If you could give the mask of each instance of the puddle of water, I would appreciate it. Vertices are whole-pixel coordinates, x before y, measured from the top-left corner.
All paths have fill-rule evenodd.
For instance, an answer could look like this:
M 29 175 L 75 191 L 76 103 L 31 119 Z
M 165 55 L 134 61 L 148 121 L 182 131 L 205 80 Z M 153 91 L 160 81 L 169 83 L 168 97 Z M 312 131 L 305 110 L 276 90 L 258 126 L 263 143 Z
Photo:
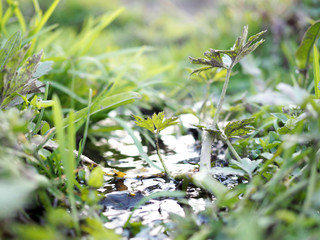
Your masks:
M 122 229 L 134 207 L 142 198 L 156 192 L 171 191 L 180 190 L 180 183 L 170 180 L 164 177 L 159 170 L 150 167 L 140 158 L 138 150 L 129 136 L 126 131 L 117 130 L 115 136 L 107 140 L 102 140 L 96 143 L 100 145 L 104 150 L 103 155 L 106 165 L 117 169 L 126 173 L 125 178 L 105 177 L 106 183 L 103 188 L 98 189 L 105 194 L 105 198 L 101 202 L 104 208 L 103 214 L 110 220 L 105 223 L 105 227 L 112 229 L 126 237 L 132 239 L 154 239 L 156 240 L 169 239 L 165 233 L 166 225 L 170 225 L 169 217 L 169 213 L 174 213 L 184 217 L 183 205 L 179 203 L 178 199 L 168 198 L 153 199 L 136 210 L 133 214 L 130 222 L 140 222 L 144 226 L 138 234 L 134 237 L 130 236 L 130 231 Z M 198 167 L 199 157 L 199 143 L 197 143 L 191 134 L 177 137 L 172 135 L 174 131 L 174 127 L 170 127 L 161 134 L 161 138 L 165 146 L 167 151 L 161 150 L 166 164 L 170 170 L 175 173 L 179 173 L 193 171 Z M 212 196 L 193 186 L 188 186 L 186 192 L 186 199 L 189 206 L 196 212 L 201 211 L 205 209 L 206 202 L 215 200 Z M 213 152 L 218 164 L 224 165 L 224 157 L 225 146 L 219 142 Z M 220 176 L 219 180 L 226 185 L 231 187 L 239 180 Z M 161 166 L 157 156 L 154 152 L 148 157 L 158 165 Z M 147 152 L 147 146 L 144 150 Z

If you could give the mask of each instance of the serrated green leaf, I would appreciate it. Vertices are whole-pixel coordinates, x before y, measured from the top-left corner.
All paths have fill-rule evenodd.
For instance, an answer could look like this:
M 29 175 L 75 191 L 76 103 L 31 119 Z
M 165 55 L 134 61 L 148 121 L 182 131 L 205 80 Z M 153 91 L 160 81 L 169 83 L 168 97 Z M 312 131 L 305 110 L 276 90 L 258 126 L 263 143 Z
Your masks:
M 227 68 L 222 59 L 220 52 L 216 50 L 210 49 L 210 50 L 205 52 L 204 54 L 205 58 L 197 58 L 189 57 L 190 60 L 192 64 L 197 64 L 206 65 L 206 67 L 203 67 L 195 70 L 190 74 L 192 74 L 213 68 L 217 67 L 218 68 Z
M 28 45 L 20 50 L 17 54 L 10 58 L 4 68 L 4 74 L 3 78 L 4 84 L 1 95 L 1 107 L 4 108 L 11 107 L 20 103 L 16 99 L 17 93 L 21 95 L 27 96 L 29 94 L 36 93 L 44 91 L 44 84 L 33 77 L 33 73 L 34 74 L 39 64 L 42 55 L 42 51 L 28 58 L 26 61 L 18 71 L 18 68 L 21 62 L 29 47 Z
M 236 50 L 240 51 L 243 47 L 245 44 L 248 34 L 248 26 L 244 26 L 241 37 L 239 38 L 238 39 L 236 43 Z
M 168 127 L 173 125 L 177 124 L 176 120 L 178 119 L 177 117 L 165 118 L 164 117 L 164 112 L 161 112 L 157 114 L 155 113 L 153 114 L 152 119 L 153 122 L 157 130 L 157 132 L 159 132 Z
M 162 124 L 159 129 L 159 132 L 164 129 L 170 126 L 172 126 L 178 124 L 177 119 L 179 118 L 175 117 L 170 117 L 172 118 L 166 118 L 165 120 Z
M 262 44 L 265 40 L 261 39 L 263 40 L 261 40 L 250 46 L 243 48 L 238 54 L 235 61 L 234 62 L 235 65 L 237 63 L 246 56 L 248 55 L 255 50 L 258 46 Z
M 232 67 L 236 64 L 243 58 L 255 50 L 258 46 L 264 42 L 263 39 L 255 43 L 254 43 L 262 34 L 266 32 L 266 30 L 258 33 L 250 37 L 248 41 L 246 42 L 247 37 L 248 33 L 248 28 L 246 25 L 243 29 L 241 36 L 237 38 L 232 49 L 230 50 L 217 50 L 211 49 L 204 53 L 205 58 L 197 58 L 189 57 L 192 64 L 200 64 L 205 66 L 201 68 L 195 69 L 191 74 L 204 71 L 215 67 L 229 69 L 232 65 Z M 231 60 L 231 65 L 226 63 L 222 58 L 222 54 L 229 56 Z
M 190 75 L 192 75 L 196 73 L 201 73 L 201 72 L 214 68 L 211 66 L 205 66 L 207 67 L 203 67 L 193 70 Z
M 16 75 L 17 70 L 25 56 L 31 45 L 29 44 L 27 44 L 8 60 L 3 69 L 3 86 L 2 95 L 3 97 L 7 95 L 7 93 L 11 86 L 12 82 L 12 79 L 17 76 Z
M 158 114 L 154 113 L 152 116 L 152 120 L 158 132 L 158 129 L 160 129 L 162 125 L 164 117 L 164 112 L 159 112 Z
M 144 119 L 138 116 L 134 115 L 132 116 L 135 118 L 136 122 L 135 122 L 137 126 L 144 128 L 152 132 L 153 134 L 154 132 L 154 124 L 151 118 Z
M 210 126 L 203 124 L 191 124 L 194 126 L 198 128 L 203 131 L 207 131 L 215 135 L 216 136 L 220 136 L 222 135 L 222 131 L 219 129 L 213 127 L 209 125 Z
M 315 42 L 319 35 L 320 29 L 320 20 L 312 24 L 305 33 L 299 47 L 296 52 L 295 54 L 297 67 L 301 70 L 305 70 L 307 67 L 311 50 Z
M 158 114 L 154 113 L 152 117 L 152 119 L 148 117 L 147 119 L 144 119 L 138 116 L 134 115 L 133 116 L 136 120 L 136 125 L 141 127 L 145 128 L 154 133 L 155 127 L 157 132 L 157 133 L 170 126 L 174 125 L 178 123 L 176 120 L 178 119 L 177 117 L 165 118 L 164 117 L 164 112 L 159 112 Z
M 252 131 L 256 129 L 252 127 L 247 125 L 254 123 L 255 122 L 255 118 L 247 118 L 249 119 L 245 119 L 236 121 L 229 122 L 226 127 L 224 131 L 225 134 L 228 138 L 233 137 L 243 136 L 248 134 L 252 133 Z
M 247 173 L 248 173 L 249 177 L 252 178 L 252 174 L 258 166 L 262 161 L 261 159 L 252 161 L 248 158 L 242 158 L 239 162 L 234 160 L 231 160 L 230 163 L 237 166 L 243 170 Z
M 21 86 L 21 85 L 26 83 L 31 79 L 33 74 L 34 74 L 39 63 L 42 55 L 44 53 L 41 51 L 37 54 L 32 55 L 34 56 L 29 57 L 23 65 L 19 70 L 17 78 L 15 78 L 13 83 L 16 85 L 17 84 Z
M 262 31 L 250 37 L 247 42 L 245 46 L 246 47 L 247 47 L 256 40 L 263 34 L 268 30 L 263 30 L 265 31 Z
M 8 59 L 12 57 L 19 49 L 21 44 L 21 35 L 20 31 L 18 31 L 9 38 L 2 49 L 0 51 L 0 70 L 1 72 Z

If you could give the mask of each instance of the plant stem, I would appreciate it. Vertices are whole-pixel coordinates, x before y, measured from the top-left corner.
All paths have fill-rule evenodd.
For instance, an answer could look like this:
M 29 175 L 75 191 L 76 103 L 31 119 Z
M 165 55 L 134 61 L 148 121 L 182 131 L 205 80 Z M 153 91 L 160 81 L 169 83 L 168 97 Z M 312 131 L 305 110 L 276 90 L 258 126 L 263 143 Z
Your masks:
M 199 113 L 200 117 L 202 113 L 202 119 L 206 119 L 206 107 L 209 96 L 211 82 L 209 80 L 206 85 L 205 94 L 205 98 L 203 104 L 202 103 Z
M 166 165 L 165 164 L 160 152 L 160 150 L 158 138 L 158 133 L 153 134 L 155 135 L 156 148 L 157 154 L 162 165 L 166 174 L 171 178 L 173 178 L 170 173 Z
M 217 109 L 215 113 L 212 125 L 214 126 L 218 123 L 219 119 L 219 117 L 222 107 L 226 93 L 230 77 L 231 71 L 233 67 L 233 62 L 228 69 L 227 72 L 224 84 L 220 97 L 217 107 Z
M 241 161 L 241 158 L 240 157 L 234 148 L 229 140 L 230 139 L 227 139 L 225 140 L 228 146 L 228 147 L 231 151 L 234 156 L 237 160 L 237 161 Z
M 200 170 L 209 170 L 211 165 L 211 147 L 214 140 L 214 137 L 210 132 L 204 131 L 203 134 L 200 161 Z M 233 68 L 233 62 L 228 69 L 227 72 L 223 88 L 220 97 L 214 117 L 213 121 L 214 122 L 210 125 L 215 128 L 216 127 L 219 120 L 220 111 L 221 111 L 229 81 L 230 76 L 232 68 Z
M 208 131 L 204 131 L 203 133 L 201 149 L 200 162 L 200 171 L 205 170 L 209 170 L 211 166 L 211 147 L 214 140 L 214 136 L 209 132 Z

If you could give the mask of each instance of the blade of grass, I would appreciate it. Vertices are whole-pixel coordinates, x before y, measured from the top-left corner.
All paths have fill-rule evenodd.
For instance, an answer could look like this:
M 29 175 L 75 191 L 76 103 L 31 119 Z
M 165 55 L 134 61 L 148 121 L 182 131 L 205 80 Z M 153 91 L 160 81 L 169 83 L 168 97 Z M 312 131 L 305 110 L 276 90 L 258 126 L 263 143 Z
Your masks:
M 32 40 L 40 36 L 57 28 L 58 26 L 58 24 L 53 24 L 55 25 L 51 25 L 41 30 L 35 34 L 27 38 L 22 41 L 22 45 L 24 45 L 28 43 Z M 44 41 L 47 41 L 47 39 L 44 39 Z M 43 44 L 42 42 L 41 44 Z M 60 32 L 59 33 L 60 35 Z M 49 37 L 50 39 L 50 36 Z
M 140 97 L 140 95 L 134 92 L 124 92 L 126 93 L 117 94 L 112 96 L 104 97 L 98 97 L 93 101 L 91 106 L 90 109 L 90 113 L 91 115 L 99 112 L 103 110 L 110 110 L 126 104 L 132 103 L 135 99 Z M 84 121 L 88 111 L 88 107 L 87 107 L 75 112 L 75 119 L 74 123 Z M 65 120 L 64 122 L 65 126 L 68 124 Z
M 20 27 L 22 31 L 22 33 L 25 33 L 27 29 L 26 24 L 24 17 L 21 12 L 18 6 L 16 6 L 14 10 L 14 13 L 16 16 L 20 25 Z
M 124 10 L 124 8 L 121 8 L 116 11 L 111 14 L 111 15 L 107 14 L 102 16 L 100 20 L 98 25 L 93 28 L 89 29 L 88 30 L 87 28 L 85 33 L 84 31 L 81 37 L 81 40 L 75 43 L 69 50 L 69 54 L 72 55 L 76 54 L 78 55 L 82 55 L 86 53 L 89 48 L 93 43 L 93 42 L 99 35 L 104 28 L 105 28 L 121 14 Z
M 77 164 L 75 165 L 78 165 L 80 161 L 80 158 L 84 150 L 87 137 L 88 133 L 90 117 L 90 113 L 92 98 L 92 90 L 90 87 L 89 91 L 88 106 L 88 111 L 86 120 L 85 127 L 81 144 L 81 146 L 80 146 L 77 160 Z
M 134 134 L 134 133 L 130 127 L 126 124 L 126 122 L 119 118 L 115 117 L 114 120 L 118 122 L 128 133 L 134 142 L 141 156 L 150 166 L 154 167 L 159 170 L 162 171 L 164 170 L 162 168 L 158 166 L 150 160 L 148 156 L 143 150 L 142 144 L 140 142 L 136 137 Z
M 2 2 L 1 0 L 0 2 L 0 22 L 2 22 L 3 11 Z
M 76 169 L 75 162 L 74 149 L 75 151 L 75 128 L 73 123 L 74 121 L 74 112 L 72 109 L 69 114 L 69 119 L 68 117 L 69 122 L 67 138 L 67 155 L 66 153 L 67 158 L 63 160 L 64 167 L 66 176 L 67 176 L 67 192 L 69 197 L 71 208 L 72 215 L 76 230 L 79 236 L 80 233 L 78 220 L 78 216 L 75 199 L 74 193 L 75 169 Z
M 313 47 L 313 53 L 314 51 L 313 60 L 313 65 L 314 79 L 314 83 L 315 95 L 318 100 L 320 97 L 320 91 L 319 87 L 320 77 L 319 58 L 319 54 L 318 50 L 316 46 L 316 44 L 314 44 Z
M 41 11 L 38 0 L 33 0 L 33 4 L 34 6 L 35 12 L 39 13 Z
M 68 95 L 72 98 L 80 103 L 85 105 L 88 104 L 87 100 L 78 96 L 77 94 L 73 92 L 68 88 L 61 84 L 57 82 L 49 80 L 46 81 L 51 83 L 50 84 L 50 85 L 55 88 Z
M 138 53 L 143 47 L 145 52 L 151 52 L 155 50 L 153 47 L 147 46 L 142 46 L 140 47 L 136 47 L 120 49 L 121 50 L 112 51 L 104 53 L 94 56 L 94 59 L 101 60 L 101 61 L 112 58 L 126 55 Z
M 54 1 L 50 6 L 43 16 L 42 17 L 40 21 L 37 25 L 35 29 L 34 30 L 30 32 L 29 37 L 37 33 L 41 30 L 48 20 L 57 6 L 60 1 L 61 0 L 54 0 Z M 34 6 L 36 7 L 37 5 L 34 1 Z
M 9 5 L 3 16 L 1 23 L 1 29 L 4 34 L 4 35 L 8 37 L 9 34 L 6 28 L 6 25 L 9 19 L 13 14 L 13 10 L 11 6 Z
M 114 80 L 114 84 L 110 90 L 109 93 L 109 95 L 114 94 L 118 92 L 118 89 L 122 89 L 115 86 L 120 83 L 119 82 L 126 73 L 127 71 L 134 62 L 136 62 L 139 57 L 145 52 L 145 48 L 143 46 L 131 59 L 127 61 L 126 65 L 123 67 L 122 71 L 118 73 Z
M 53 97 L 54 104 L 53 107 L 53 111 L 54 117 L 53 115 L 54 124 L 56 129 L 57 141 L 59 145 L 59 149 L 63 166 L 64 167 L 64 171 L 67 177 L 66 183 L 67 185 L 67 193 L 69 198 L 73 219 L 75 226 L 77 232 L 79 232 L 79 228 L 77 216 L 77 212 L 75 204 L 75 200 L 73 192 L 75 175 L 74 174 L 75 165 L 74 164 L 74 156 L 73 151 L 75 148 L 75 132 L 73 123 L 74 119 L 74 112 L 72 111 L 70 112 L 68 120 L 69 125 L 67 138 L 64 130 L 63 119 L 62 111 L 60 101 L 56 94 Z

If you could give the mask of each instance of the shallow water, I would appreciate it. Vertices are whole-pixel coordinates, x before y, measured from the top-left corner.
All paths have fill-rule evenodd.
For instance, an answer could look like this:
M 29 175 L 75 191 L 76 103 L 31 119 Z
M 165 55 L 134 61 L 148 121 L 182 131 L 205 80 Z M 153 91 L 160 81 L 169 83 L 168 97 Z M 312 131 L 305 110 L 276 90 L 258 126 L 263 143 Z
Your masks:
M 131 138 L 125 131 L 117 130 L 113 138 L 107 140 L 103 140 L 97 143 L 105 149 L 103 155 L 106 165 L 126 173 L 124 178 L 105 176 L 106 183 L 103 188 L 99 189 L 106 196 L 101 202 L 104 208 L 103 214 L 110 220 L 104 224 L 108 229 L 114 229 L 125 238 L 136 239 L 153 239 L 160 240 L 169 238 L 165 231 L 170 225 L 169 213 L 174 213 L 184 217 L 183 205 L 187 204 L 196 212 L 204 210 L 206 203 L 214 201 L 214 197 L 191 185 L 187 186 L 185 201 L 182 205 L 177 198 L 162 197 L 158 199 L 153 199 L 134 211 L 130 222 L 139 222 L 144 226 L 134 238 L 129 230 L 123 230 L 123 226 L 137 203 L 146 196 L 156 192 L 167 192 L 181 190 L 182 183 L 168 179 L 158 170 L 149 166 L 140 158 L 139 153 Z M 199 143 L 195 140 L 191 134 L 177 137 L 172 135 L 173 129 L 166 129 L 161 135 L 165 150 L 162 150 L 164 160 L 170 170 L 175 173 L 192 172 L 197 170 L 199 159 Z M 223 145 L 217 144 L 215 154 L 217 159 L 222 158 L 219 162 L 220 166 L 223 162 L 223 154 L 225 150 Z M 225 178 L 221 177 L 220 180 L 226 185 L 235 185 L 238 179 Z M 153 162 L 159 166 L 161 165 L 156 154 L 152 151 L 149 157 Z M 144 151 L 148 152 L 146 146 Z

